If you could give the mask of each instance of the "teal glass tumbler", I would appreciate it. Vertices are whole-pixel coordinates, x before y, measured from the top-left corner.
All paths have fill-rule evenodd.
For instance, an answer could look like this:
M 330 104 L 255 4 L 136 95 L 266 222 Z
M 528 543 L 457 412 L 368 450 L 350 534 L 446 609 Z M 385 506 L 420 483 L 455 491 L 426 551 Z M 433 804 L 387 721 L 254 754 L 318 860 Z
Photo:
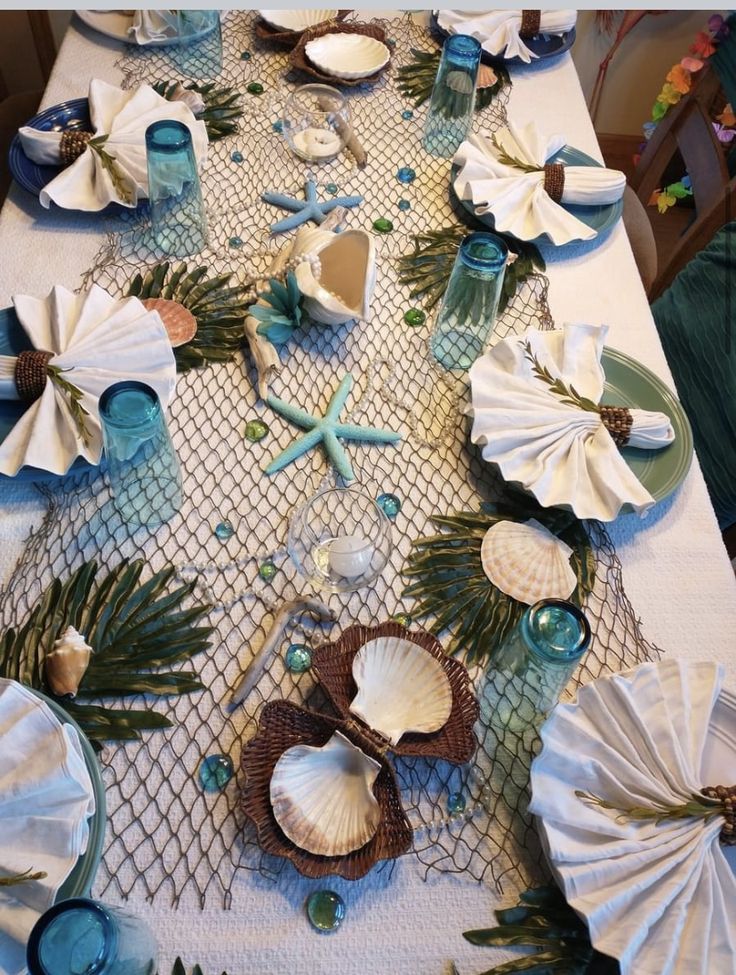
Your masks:
M 152 527 L 169 521 L 180 509 L 182 502 L 182 483 L 180 467 L 166 424 L 161 404 L 155 391 L 144 383 L 133 381 L 123 381 L 108 387 L 100 397 L 99 410 L 102 427 L 104 448 L 114 505 L 124 520 L 131 525 Z
M 28 972 L 32 975 L 152 975 L 156 972 L 157 952 L 156 939 L 148 926 L 124 908 L 112 908 L 102 903 L 85 898 L 73 898 L 54 905 L 39 918 L 31 932 L 26 951 Z
M 214 79 L 221 73 L 223 65 L 221 24 L 219 10 L 179 10 L 177 15 L 179 43 L 172 51 L 172 59 L 177 67 L 188 76 L 197 80 Z
M 459 34 L 447 38 L 443 46 L 440 63 L 433 87 L 431 100 L 425 124 L 422 142 L 424 149 L 433 156 L 448 158 L 453 156 L 470 131 L 475 107 L 476 87 L 482 49 L 478 40 L 471 36 Z
M 483 350 L 495 322 L 505 274 L 508 250 L 502 239 L 489 232 L 475 232 L 465 237 L 461 242 L 445 295 L 438 314 L 430 341 L 430 348 L 435 359 L 446 368 L 467 371 Z
M 155 244 L 166 256 L 185 257 L 200 253 L 207 243 L 207 223 L 190 130 L 181 122 L 173 120 L 160 120 L 150 125 L 145 133 L 151 224 Z

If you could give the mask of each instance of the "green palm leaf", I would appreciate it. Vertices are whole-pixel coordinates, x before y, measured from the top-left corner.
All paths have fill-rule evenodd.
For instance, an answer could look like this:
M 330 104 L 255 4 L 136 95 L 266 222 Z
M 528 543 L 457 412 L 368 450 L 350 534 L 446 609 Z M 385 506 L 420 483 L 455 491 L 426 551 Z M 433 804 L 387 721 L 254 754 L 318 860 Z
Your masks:
M 8 628 L 0 639 L 0 676 L 27 684 L 54 696 L 44 682 L 44 660 L 61 633 L 70 625 L 82 633 L 94 651 L 75 698 L 55 698 L 93 741 L 139 739 L 141 731 L 169 727 L 170 720 L 154 710 L 124 710 L 86 703 L 86 699 L 113 696 L 119 698 L 138 694 L 163 695 L 190 693 L 203 688 L 194 670 L 151 671 L 186 661 L 209 646 L 212 627 L 196 625 L 211 608 L 203 603 L 182 609 L 183 602 L 192 593 L 195 583 L 187 583 L 169 592 L 169 584 L 176 569 L 171 565 L 140 584 L 144 563 L 123 561 L 98 582 L 96 562 L 85 563 L 63 582 L 55 578 L 20 629 Z
M 190 271 L 184 262 L 174 269 L 169 262 L 163 262 L 149 269 L 145 274 L 137 273 L 128 283 L 127 294 L 140 298 L 163 298 L 175 301 L 187 308 L 197 320 L 197 333 L 191 341 L 174 349 L 177 367 L 180 372 L 215 361 L 223 362 L 232 360 L 241 347 L 244 334 L 243 325 L 248 309 L 245 289 L 240 286 L 231 286 L 232 273 L 207 278 L 208 266 L 200 266 Z
M 238 130 L 237 120 L 244 114 L 240 102 L 241 94 L 232 88 L 217 88 L 214 83 L 199 84 L 191 82 L 184 85 L 186 89 L 196 92 L 201 95 L 205 103 L 204 111 L 196 114 L 196 118 L 205 122 L 210 141 L 215 141 Z M 174 95 L 178 82 L 161 81 L 151 85 L 160 96 L 170 100 Z
M 533 517 L 572 548 L 571 564 L 578 581 L 570 600 L 580 606 L 592 590 L 595 580 L 595 556 L 583 525 L 570 513 L 557 509 L 542 509 L 531 496 L 509 489 L 508 496 L 499 503 L 482 503 L 480 513 L 465 512 L 447 516 L 435 516 L 432 520 L 443 532 L 417 539 L 402 574 L 410 580 L 403 592 L 403 597 L 417 599 L 411 614 L 418 619 L 434 616 L 430 629 L 437 635 L 449 630 L 452 635 L 448 653 L 464 653 L 467 665 L 488 662 L 520 620 L 527 606 L 508 596 L 490 582 L 481 566 L 481 544 L 487 529 L 502 520 L 527 521 Z
M 421 106 L 431 96 L 441 57 L 441 51 L 427 52 L 411 48 L 412 61 L 398 69 L 398 87 L 400 92 L 411 99 L 415 107 Z M 492 67 L 497 79 L 496 84 L 476 89 L 475 109 L 479 111 L 490 105 L 503 88 L 510 84 L 510 76 L 504 65 L 500 63 Z

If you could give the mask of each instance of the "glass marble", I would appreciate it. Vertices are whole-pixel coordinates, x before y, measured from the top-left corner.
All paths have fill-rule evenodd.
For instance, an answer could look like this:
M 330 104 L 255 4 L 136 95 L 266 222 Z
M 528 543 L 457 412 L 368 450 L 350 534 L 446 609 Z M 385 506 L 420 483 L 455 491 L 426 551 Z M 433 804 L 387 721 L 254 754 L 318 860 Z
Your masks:
M 397 613 L 391 617 L 391 620 L 395 622 L 404 627 L 409 627 L 412 621 L 412 617 L 408 614 L 404 613 Z
M 273 579 L 277 572 L 277 568 L 273 562 L 269 560 L 261 564 L 259 568 L 259 574 L 260 578 L 269 583 Z
M 272 123 L 272 130 L 277 133 L 281 134 L 283 131 L 283 121 L 279 119 Z
M 216 792 L 225 787 L 234 774 L 233 762 L 229 756 L 222 754 L 214 754 L 205 758 L 199 766 L 199 778 L 202 788 L 208 792 Z
M 231 160 L 236 163 L 241 163 L 245 160 L 243 154 L 239 151 L 233 151 L 231 154 Z
M 389 493 L 382 493 L 377 498 L 377 503 L 387 517 L 392 519 L 397 516 L 401 509 L 401 500 L 395 494 Z
M 466 805 L 466 800 L 463 794 L 459 792 L 453 792 L 448 796 L 447 803 L 447 810 L 450 815 L 455 815 L 464 812 Z
M 261 83 L 257 82 L 252 82 L 248 84 L 246 89 L 248 93 L 255 95 L 261 95 L 264 91 L 264 87 Z
M 380 233 L 390 233 L 393 229 L 393 224 L 388 218 L 379 218 L 373 221 L 373 229 Z
M 325 191 L 329 194 L 334 196 L 339 192 L 339 187 L 336 183 L 332 182 L 325 185 Z
M 256 443 L 265 438 L 269 432 L 269 428 L 265 422 L 259 419 L 255 419 L 247 422 L 245 428 L 244 434 L 245 438 L 251 442 Z
M 413 168 L 406 166 L 398 168 L 396 175 L 399 182 L 405 185 L 411 184 L 416 178 L 416 172 Z
M 229 247 L 236 249 L 240 248 L 243 244 L 243 240 L 238 236 L 232 236 L 229 240 Z
M 403 317 L 405 323 L 412 327 L 420 327 L 426 322 L 426 315 L 424 311 L 416 307 L 412 307 L 406 311 Z
M 240 59 L 244 61 L 248 61 L 251 59 L 252 55 L 250 51 L 249 50 L 245 50 L 241 52 Z
M 232 537 L 235 533 L 235 529 L 231 522 L 227 519 L 225 519 L 217 524 L 214 530 L 214 533 L 217 538 L 222 541 L 226 541 Z
M 410 120 L 414 118 L 414 112 L 410 109 L 405 109 L 401 114 L 402 119 L 406 120 Z
M 411 209 L 411 202 L 407 199 L 399 199 L 398 206 L 399 210 L 405 212 Z
M 322 932 L 330 932 L 336 930 L 342 922 L 346 913 L 345 903 L 337 893 L 329 890 L 320 890 L 312 893 L 308 898 L 306 904 L 307 914 L 310 922 L 315 929 Z
M 288 649 L 285 658 L 286 668 L 293 673 L 300 674 L 305 672 L 310 669 L 312 662 L 312 658 L 310 648 L 304 644 L 291 644 Z

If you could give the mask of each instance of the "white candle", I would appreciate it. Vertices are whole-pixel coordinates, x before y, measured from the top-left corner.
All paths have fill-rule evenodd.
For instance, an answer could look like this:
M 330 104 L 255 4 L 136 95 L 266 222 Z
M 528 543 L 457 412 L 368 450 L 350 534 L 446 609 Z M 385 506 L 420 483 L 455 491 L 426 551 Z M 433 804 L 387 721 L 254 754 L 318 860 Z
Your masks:
M 310 127 L 295 133 L 293 137 L 294 144 L 297 150 L 304 155 L 313 158 L 325 158 L 336 155 L 342 147 L 342 142 L 337 133 L 330 129 Z
M 354 579 L 362 575 L 369 569 L 373 553 L 373 548 L 363 536 L 351 534 L 334 538 L 329 545 L 329 561 L 330 569 L 337 574 L 349 579 Z

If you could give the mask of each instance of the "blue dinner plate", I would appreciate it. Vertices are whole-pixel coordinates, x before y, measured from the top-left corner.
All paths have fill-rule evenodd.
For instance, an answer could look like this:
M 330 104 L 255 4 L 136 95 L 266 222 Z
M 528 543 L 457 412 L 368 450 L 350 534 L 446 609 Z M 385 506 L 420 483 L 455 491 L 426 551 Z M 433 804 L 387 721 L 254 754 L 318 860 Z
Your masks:
M 599 238 L 614 226 L 622 216 L 623 208 L 623 198 L 613 204 L 589 206 L 562 204 L 565 210 L 596 232 Z M 602 166 L 597 161 L 582 151 L 566 145 L 546 161 L 550 163 L 561 163 L 565 165 L 584 166 Z M 492 214 L 477 214 L 472 201 L 458 199 L 454 189 L 454 183 L 460 167 L 454 163 L 451 169 L 450 191 L 452 195 L 468 213 L 491 229 L 496 229 Z M 548 245 L 552 242 L 545 233 L 530 242 L 536 245 Z M 576 240 L 560 246 L 562 248 L 580 243 Z
M 22 328 L 13 308 L 0 309 L 0 355 L 9 355 L 16 356 L 22 351 L 33 348 Z M 3 442 L 28 407 L 28 403 L 0 399 L 0 443 Z M 58 479 L 59 475 L 29 466 L 25 466 L 19 470 L 14 479 L 25 481 L 37 481 Z M 93 469 L 84 458 L 78 458 L 67 473 L 74 474 Z M 0 479 L 5 480 L 7 476 L 0 474 Z
M 481 57 L 482 62 L 491 65 L 495 63 L 502 62 L 507 65 L 521 65 L 529 67 L 559 56 L 571 48 L 576 38 L 576 29 L 574 27 L 560 35 L 552 34 L 540 34 L 524 41 L 526 45 L 537 57 L 528 63 L 517 57 L 509 58 L 499 54 L 493 55 L 483 50 Z M 444 40 L 450 33 L 439 25 L 437 17 L 437 11 L 433 9 L 430 19 L 430 30 Z
M 87 98 L 76 98 L 51 107 L 39 113 L 28 121 L 26 125 L 44 131 L 62 131 L 66 129 L 82 129 L 88 131 L 92 129 Z M 11 143 L 9 151 L 9 168 L 16 182 L 24 189 L 38 197 L 41 190 L 62 171 L 63 166 L 41 165 L 30 160 L 23 149 L 19 136 L 17 132 Z

